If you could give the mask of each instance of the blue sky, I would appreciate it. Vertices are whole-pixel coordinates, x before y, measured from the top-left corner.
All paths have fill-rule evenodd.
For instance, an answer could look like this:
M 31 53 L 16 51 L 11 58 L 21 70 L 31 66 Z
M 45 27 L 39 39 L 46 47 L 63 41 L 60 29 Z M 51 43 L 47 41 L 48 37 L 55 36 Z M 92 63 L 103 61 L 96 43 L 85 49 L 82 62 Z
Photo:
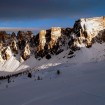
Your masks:
M 72 27 L 75 21 L 76 20 L 80 18 L 91 17 L 105 16 L 105 0 L 17 0 L 0 0 L 0 28 L 4 28 L 2 29 L 9 28 L 32 28 L 36 29 L 33 31 L 38 31 L 41 29 L 47 29 L 55 26 L 64 27 Z
M 69 27 L 73 27 L 75 20 L 75 18 L 52 18 L 48 19 L 33 19 L 27 20 L 29 19 L 25 20 L 27 19 L 23 20 L 13 20 L 5 21 L 1 21 L 0 24 L 1 29 L 5 29 L 6 27 L 6 32 L 8 28 L 9 32 L 8 30 L 9 34 L 12 30 L 13 31 L 17 32 L 17 30 L 24 30 L 24 28 L 27 28 L 27 30 L 31 30 L 35 33 L 37 33 L 42 29 L 48 29 L 52 27 L 57 27 L 55 26 L 64 28 Z
M 29 28 L 33 27 L 44 28 L 49 28 L 53 26 L 66 27 L 68 26 L 69 27 L 73 26 L 75 19 L 76 18 L 72 18 L 68 17 L 69 18 L 56 18 L 42 19 L 33 19 L 27 20 L 29 19 L 21 20 L 12 20 L 4 21 L 0 21 L 0 26 L 3 27 L 21 27 L 25 28 L 26 26 L 26 28 L 31 27 Z

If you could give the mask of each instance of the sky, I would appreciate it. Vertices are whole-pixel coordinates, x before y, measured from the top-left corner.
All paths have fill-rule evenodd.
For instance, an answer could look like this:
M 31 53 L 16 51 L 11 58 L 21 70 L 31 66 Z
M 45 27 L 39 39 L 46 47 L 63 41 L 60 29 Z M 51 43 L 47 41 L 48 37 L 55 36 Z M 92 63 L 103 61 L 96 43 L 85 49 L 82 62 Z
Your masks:
M 29 28 L 37 32 L 41 29 L 47 29 L 55 26 L 64 27 L 72 27 L 75 21 L 76 20 L 80 18 L 93 17 L 105 16 L 105 0 L 0 0 L 0 29 L 17 29 L 21 28 L 22 29 Z

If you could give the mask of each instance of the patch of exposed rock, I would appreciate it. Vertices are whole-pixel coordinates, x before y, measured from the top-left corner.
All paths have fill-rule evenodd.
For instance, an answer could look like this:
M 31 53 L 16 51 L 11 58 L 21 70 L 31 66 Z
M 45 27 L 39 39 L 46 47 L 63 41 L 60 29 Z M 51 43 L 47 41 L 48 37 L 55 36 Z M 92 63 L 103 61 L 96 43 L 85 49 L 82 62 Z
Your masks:
M 41 30 L 35 37 L 31 31 L 24 32 L 20 30 L 17 34 L 17 36 L 14 32 L 10 35 L 3 31 L 0 32 L 0 61 L 7 60 L 13 55 L 15 56 L 18 55 L 20 59 L 20 62 L 23 62 L 29 58 L 30 58 L 31 55 L 34 55 L 36 59 L 37 58 L 42 58 L 47 56 L 48 59 L 49 57 L 48 55 L 52 56 L 53 55 L 57 55 L 64 51 L 65 50 L 69 49 L 74 52 L 74 51 L 78 50 L 82 47 L 88 47 L 88 48 L 92 46 L 92 44 L 96 42 L 101 43 L 105 42 L 105 17 L 97 17 L 93 18 L 83 18 L 76 21 L 73 27 L 74 28 L 70 28 L 52 27 L 51 29 L 45 30 Z

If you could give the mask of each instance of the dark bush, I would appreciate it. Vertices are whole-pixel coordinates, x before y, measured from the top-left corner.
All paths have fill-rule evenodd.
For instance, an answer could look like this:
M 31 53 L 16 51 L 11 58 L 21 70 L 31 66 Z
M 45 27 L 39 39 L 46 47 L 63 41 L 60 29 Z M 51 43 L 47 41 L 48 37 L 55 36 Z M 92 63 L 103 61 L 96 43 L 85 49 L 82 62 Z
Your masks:
M 38 75 L 37 80 L 41 80 L 43 79 L 39 76 Z
M 28 77 L 31 78 L 32 78 L 32 74 L 30 73 L 28 73 Z
M 60 70 L 57 70 L 57 75 L 61 74 L 60 73 Z
M 46 59 L 51 59 L 51 55 L 49 53 L 46 57 Z

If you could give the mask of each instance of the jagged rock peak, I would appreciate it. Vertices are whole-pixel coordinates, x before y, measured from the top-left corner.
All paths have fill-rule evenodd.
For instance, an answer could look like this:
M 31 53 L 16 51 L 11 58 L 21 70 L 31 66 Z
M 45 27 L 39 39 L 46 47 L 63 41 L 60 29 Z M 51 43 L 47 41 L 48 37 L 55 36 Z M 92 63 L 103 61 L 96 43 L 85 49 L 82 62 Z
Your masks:
M 9 46 L 5 49 L 4 53 L 5 57 L 6 60 L 10 59 L 11 55 L 12 57 L 12 52 L 10 48 L 10 46 Z
M 46 30 L 41 30 L 39 33 L 39 44 L 40 50 L 43 50 L 46 42 L 46 36 L 45 38 L 46 32 Z
M 92 44 L 92 39 L 97 36 L 100 32 L 101 31 L 105 29 L 105 16 L 101 17 L 97 17 L 91 18 L 82 18 L 75 22 L 73 29 L 73 33 L 82 40 L 86 39 L 85 40 L 87 46 Z
M 31 54 L 30 49 L 30 47 L 28 43 L 25 45 L 25 46 L 22 56 L 24 60 L 27 60 L 30 56 L 30 52 Z
M 8 35 L 5 31 L 1 31 L 0 34 L 0 61 L 4 60 L 8 60 L 13 54 L 16 57 L 18 53 L 19 59 L 20 57 L 20 62 L 22 62 L 26 60 L 33 54 L 35 55 L 35 58 L 42 57 L 50 56 L 55 54 L 56 55 L 60 53 L 65 50 L 69 49 L 74 51 L 81 47 L 91 47 L 93 43 L 93 39 L 97 37 L 98 37 L 97 40 L 98 42 L 103 40 L 105 43 L 105 18 L 104 16 L 102 17 L 86 18 L 82 18 L 76 21 L 73 27 L 74 28 L 69 28 L 53 27 L 50 29 L 46 30 L 42 30 L 35 36 L 32 35 L 34 34 L 30 31 L 25 32 L 21 31 L 18 32 L 16 36 L 14 32 L 10 35 Z M 11 48 L 8 48 L 9 47 Z

